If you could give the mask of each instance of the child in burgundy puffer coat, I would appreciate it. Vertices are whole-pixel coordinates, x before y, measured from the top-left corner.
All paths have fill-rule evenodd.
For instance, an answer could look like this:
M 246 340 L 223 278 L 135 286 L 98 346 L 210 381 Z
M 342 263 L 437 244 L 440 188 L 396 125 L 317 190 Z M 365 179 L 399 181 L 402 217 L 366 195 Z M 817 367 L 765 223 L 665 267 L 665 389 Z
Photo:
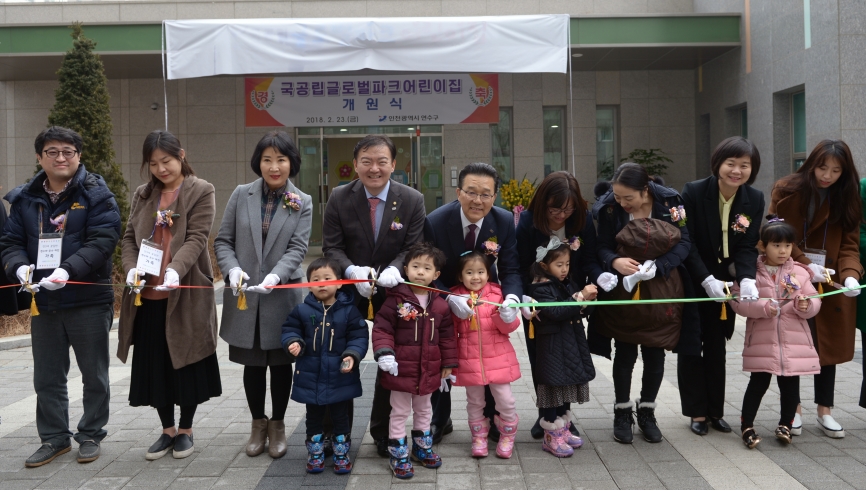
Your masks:
M 387 299 L 375 317 L 372 333 L 374 356 L 382 370 L 380 377 L 382 387 L 389 390 L 391 407 L 388 450 L 391 455 L 390 465 L 396 477 L 402 479 L 410 478 L 414 475 L 406 439 L 406 423 L 410 410 L 414 410 L 411 458 L 427 468 L 438 468 L 442 460 L 432 449 L 432 436 L 430 430 L 432 415 L 431 394 L 442 387 L 443 379 L 450 376 L 452 368 L 457 366 L 456 338 L 450 309 L 446 301 L 436 293 L 404 284 L 400 284 L 388 291 Z M 446 259 L 443 253 L 428 243 L 417 243 L 408 250 L 404 259 L 405 281 L 419 285 L 428 286 L 438 277 Z
M 807 320 L 819 313 L 821 298 L 806 298 L 817 294 L 811 283 L 812 273 L 803 265 L 793 261 L 790 256 L 796 233 L 793 227 L 771 214 L 761 230 L 759 247 L 762 253 L 757 262 L 756 283 L 760 300 L 731 302 L 732 308 L 737 314 L 748 317 L 743 352 L 743 370 L 752 373 L 743 400 L 741 429 L 743 442 L 749 448 L 754 448 L 761 440 L 752 426 L 763 396 L 769 387 L 772 375 L 776 375 L 781 399 L 781 416 L 775 435 L 783 443 L 792 443 L 791 427 L 799 400 L 799 376 L 820 373 L 820 364 Z

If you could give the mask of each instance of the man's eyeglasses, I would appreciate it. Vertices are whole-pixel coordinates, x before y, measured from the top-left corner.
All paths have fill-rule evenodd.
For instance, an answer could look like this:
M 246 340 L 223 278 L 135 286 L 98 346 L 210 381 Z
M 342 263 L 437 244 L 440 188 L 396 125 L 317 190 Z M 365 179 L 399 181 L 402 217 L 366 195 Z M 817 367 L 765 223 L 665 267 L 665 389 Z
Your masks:
M 55 159 L 62 154 L 64 158 L 69 159 L 75 156 L 78 152 L 74 150 L 66 150 L 60 151 L 53 149 L 47 150 L 43 152 L 46 156 L 50 158 Z
M 554 216 L 569 215 L 574 212 L 575 208 L 574 207 L 570 207 L 568 208 L 549 208 L 548 211 L 549 214 Z
M 461 188 L 457 188 L 463 193 L 472 201 L 479 199 L 484 202 L 488 202 L 494 200 L 496 195 L 486 194 L 479 194 L 475 192 L 471 191 L 466 191 Z

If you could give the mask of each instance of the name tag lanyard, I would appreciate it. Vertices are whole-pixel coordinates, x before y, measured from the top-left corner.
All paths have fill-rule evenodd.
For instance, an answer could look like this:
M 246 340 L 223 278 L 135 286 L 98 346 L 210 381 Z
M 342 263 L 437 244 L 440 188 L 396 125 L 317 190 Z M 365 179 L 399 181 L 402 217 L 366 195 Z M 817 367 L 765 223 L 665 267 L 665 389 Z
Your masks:
M 825 222 L 825 226 L 822 247 L 819 249 L 809 248 L 807 247 L 808 231 L 808 222 L 804 220 L 804 234 L 802 243 L 804 247 L 803 250 L 805 256 L 813 263 L 815 263 L 822 267 L 826 267 L 826 259 L 827 253 L 825 248 L 829 222 L 829 218 Z M 828 197 L 828 206 L 830 205 Z
M 44 233 L 43 208 L 40 204 L 38 217 L 39 223 L 39 235 L 37 261 L 36 269 L 54 269 L 59 267 L 61 263 L 62 239 L 65 231 L 66 217 L 58 224 L 55 232 L 49 233 Z

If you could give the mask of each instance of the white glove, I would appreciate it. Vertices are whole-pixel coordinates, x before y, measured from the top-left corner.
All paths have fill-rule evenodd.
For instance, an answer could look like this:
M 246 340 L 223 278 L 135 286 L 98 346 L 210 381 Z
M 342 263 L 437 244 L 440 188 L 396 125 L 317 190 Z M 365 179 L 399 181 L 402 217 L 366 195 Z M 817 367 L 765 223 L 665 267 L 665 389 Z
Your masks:
M 138 272 L 136 268 L 131 268 L 127 274 L 126 283 L 127 285 L 133 287 L 131 291 L 136 294 L 140 293 L 146 282 L 143 279 L 144 273 L 140 274 L 139 277 L 138 286 L 135 285 L 135 277 Z
M 608 272 L 604 272 L 598 277 L 597 284 L 600 287 L 606 292 L 610 292 L 612 290 L 617 286 L 618 282 L 618 277 L 614 274 Z
M 179 285 L 179 275 L 174 269 L 170 268 L 166 268 L 163 284 L 158 286 L 153 289 L 159 291 L 171 291 L 176 289 Z
M 806 266 L 811 270 L 813 276 L 812 277 L 811 282 L 816 283 L 827 283 L 827 277 L 826 279 L 825 269 L 831 275 L 835 274 L 835 270 L 823 267 L 814 263 L 811 263 Z
M 655 262 L 651 260 L 647 260 L 642 266 L 638 273 L 641 280 L 646 281 L 653 279 L 656 273 L 657 269 Z
M 23 266 L 19 267 L 16 273 L 20 283 L 23 285 L 30 285 L 30 287 L 23 286 L 19 291 L 23 291 L 25 290 L 32 291 L 35 293 L 39 291 L 39 287 L 38 284 L 32 284 L 33 274 L 35 270 L 35 265 L 31 265 L 27 266 Z
M 467 319 L 472 315 L 473 309 L 468 305 L 469 298 L 465 296 L 451 294 L 447 298 L 451 310 L 454 315 L 461 319 Z
M 727 294 L 724 287 L 726 283 L 719 280 L 715 279 L 713 275 L 708 275 L 701 283 L 701 285 L 705 290 L 709 298 L 722 299 L 726 298 Z
M 641 279 L 641 278 L 637 276 L 641 273 L 640 272 L 630 275 L 623 277 L 623 286 L 626 291 L 630 293 Z
M 370 278 L 371 268 L 364 266 L 357 266 L 351 265 L 346 272 L 348 277 L 355 280 L 360 279 L 369 280 Z M 363 283 L 356 283 L 355 286 L 360 295 L 364 298 L 370 298 L 376 291 L 370 282 Z
M 853 290 L 843 292 L 844 295 L 850 297 L 854 297 L 859 295 L 861 290 L 859 288 L 859 283 L 856 279 L 852 277 L 848 277 L 844 282 L 844 286 L 847 288 L 851 288 Z
M 395 287 L 400 283 L 405 282 L 400 273 L 399 269 L 393 266 L 389 266 L 383 271 L 381 273 L 378 278 L 376 283 L 380 286 L 387 288 L 391 288 Z
M 244 292 L 250 292 L 262 294 L 269 294 L 273 289 L 268 287 L 277 286 L 280 282 L 280 277 L 275 274 L 268 274 L 259 285 L 247 287 Z
M 759 293 L 756 284 L 756 280 L 749 278 L 744 278 L 740 283 L 740 300 L 748 302 L 757 301 L 759 297 Z
M 523 316 L 526 320 L 529 320 L 536 316 L 538 312 L 533 313 L 531 307 L 522 307 L 521 312 Z M 535 299 L 526 295 L 522 295 L 522 303 L 536 303 Z
M 230 287 L 232 291 L 234 296 L 238 296 L 238 286 L 241 280 L 246 281 L 251 278 L 239 267 L 235 267 L 230 270 L 228 275 L 229 279 Z M 245 291 L 248 285 L 242 285 L 241 291 Z
M 61 268 L 56 268 L 50 276 L 44 278 L 39 282 L 39 286 L 51 291 L 60 289 L 66 285 L 65 281 L 69 280 L 69 276 L 68 272 Z
M 451 388 L 447 382 L 450 380 L 452 384 L 456 382 L 456 376 L 454 375 L 449 375 L 449 376 L 441 379 L 441 381 L 439 391 L 442 392 L 450 392 L 450 388 Z
M 398 364 L 393 355 L 384 355 L 379 357 L 378 362 L 379 367 L 382 371 L 387 372 L 396 377 L 398 373 Z
M 516 307 L 510 307 L 511 304 L 519 303 L 519 300 L 512 294 L 507 296 L 501 307 L 498 309 L 500 317 L 502 321 L 508 324 L 512 323 L 517 317 L 519 313 L 519 309 Z

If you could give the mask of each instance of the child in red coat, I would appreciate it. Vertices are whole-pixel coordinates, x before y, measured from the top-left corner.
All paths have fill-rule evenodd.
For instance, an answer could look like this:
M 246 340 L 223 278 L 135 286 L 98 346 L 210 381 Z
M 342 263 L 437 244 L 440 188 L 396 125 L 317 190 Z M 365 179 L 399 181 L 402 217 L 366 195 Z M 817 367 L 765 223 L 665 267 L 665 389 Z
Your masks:
M 432 436 L 430 430 L 432 415 L 431 394 L 440 388 L 443 379 L 450 376 L 452 368 L 457 366 L 456 339 L 448 303 L 434 292 L 404 284 L 389 289 L 387 299 L 376 315 L 372 332 L 374 355 L 382 371 L 380 375 L 382 387 L 391 391 L 390 400 L 391 408 L 388 451 L 391 455 L 390 464 L 395 476 L 402 479 L 410 478 L 414 475 L 406 440 L 406 424 L 410 411 L 414 409 L 411 458 L 427 468 L 441 467 L 441 459 L 432 449 Z M 443 253 L 428 243 L 417 243 L 407 251 L 404 261 L 406 280 L 417 285 L 429 286 L 439 276 L 446 259 Z

